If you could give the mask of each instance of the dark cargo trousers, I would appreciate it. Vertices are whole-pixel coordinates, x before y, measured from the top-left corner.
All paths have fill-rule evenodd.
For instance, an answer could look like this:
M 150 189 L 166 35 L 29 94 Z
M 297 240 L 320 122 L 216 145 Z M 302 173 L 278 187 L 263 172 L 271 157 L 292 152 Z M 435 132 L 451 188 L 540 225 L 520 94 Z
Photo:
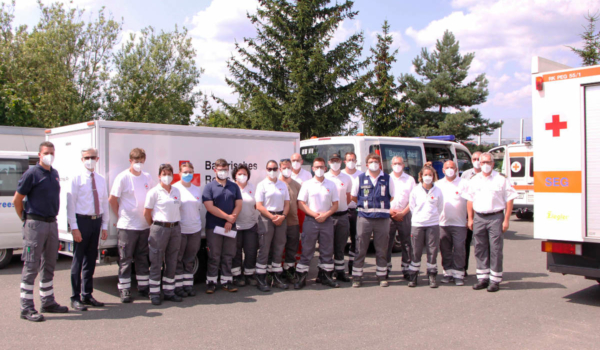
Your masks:
M 357 222 L 357 212 L 356 208 L 352 209 L 349 209 L 349 213 L 348 214 L 350 229 L 350 234 L 349 232 L 351 243 L 349 249 L 349 262 L 354 262 L 356 253 L 356 238 L 357 230 L 356 226 Z M 353 272 L 349 270 L 350 275 Z
M 248 275 L 249 276 L 254 275 L 256 269 L 256 265 L 258 250 L 258 226 L 256 223 L 254 226 L 246 230 L 238 230 L 236 237 L 236 254 L 232 263 L 232 276 L 240 276 L 242 273 L 242 266 L 244 275 Z
M 137 287 L 138 291 L 147 291 L 149 288 L 149 258 L 148 241 L 150 230 L 132 230 L 118 229 L 119 272 L 119 276 L 118 290 L 130 290 L 132 281 L 131 276 L 132 263 L 135 261 Z
M 464 279 L 466 249 L 465 251 L 465 242 L 467 234 L 467 228 L 458 226 L 440 226 L 440 251 L 442 258 L 442 264 L 444 271 L 444 276 L 451 276 L 458 279 Z
M 271 220 L 261 215 L 258 217 L 258 238 L 259 244 L 258 255 L 256 263 L 256 274 L 264 274 L 267 272 L 279 273 L 283 272 L 282 263 L 283 253 L 286 243 L 287 219 L 284 219 L 282 223 L 278 226 L 275 226 Z M 268 261 L 271 256 L 272 261 Z
M 333 220 L 330 216 L 323 223 L 318 223 L 314 218 L 307 215 L 303 224 L 302 241 L 302 249 L 301 258 L 295 270 L 299 273 L 304 273 L 309 271 L 310 263 L 315 253 L 317 241 L 319 242 L 319 267 L 328 272 L 332 272 L 334 268 L 333 252 L 334 248 L 334 233 Z
M 337 271 L 345 271 L 345 260 L 344 253 L 346 245 L 348 240 L 350 229 L 350 224 L 349 219 L 347 213 L 337 216 L 335 214 L 330 217 L 333 219 L 334 231 L 334 269 Z
M 284 270 L 287 270 L 296 266 L 296 259 L 298 252 L 300 241 L 300 229 L 299 225 L 293 225 L 287 227 L 286 236 L 285 253 Z
M 207 272 L 207 284 L 212 283 L 216 284 L 219 271 L 220 268 L 221 272 L 221 277 L 220 279 L 221 285 L 232 281 L 232 262 L 236 252 L 236 238 L 227 237 L 219 234 L 214 233 L 214 229 L 206 229 L 206 236 L 209 253 Z
M 373 240 L 376 252 L 376 275 L 378 279 L 385 278 L 387 271 L 387 257 L 389 237 L 389 218 L 365 218 L 358 215 L 357 224 L 356 247 L 356 255 L 353 267 L 352 275 L 356 277 L 362 277 L 364 262 L 369 247 L 371 236 L 373 236 Z
M 181 243 L 181 228 L 179 225 L 169 228 L 160 226 L 153 224 L 150 229 L 149 240 L 148 240 L 150 264 L 150 276 L 149 280 L 150 290 L 150 295 L 159 295 L 161 284 L 161 272 L 164 261 L 165 269 L 162 278 L 162 286 L 164 295 L 170 296 L 174 294 L 175 286 L 175 277 L 178 255 Z
M 59 244 L 57 223 L 27 219 L 23 228 L 23 252 L 21 258 L 23 262 L 23 268 L 21 276 L 20 293 L 21 310 L 34 309 L 34 299 L 33 294 L 35 279 L 40 272 L 39 292 L 41 299 L 42 307 L 48 307 L 56 304 L 54 295 L 53 282 L 54 272 L 58 255 Z
M 175 275 L 175 286 L 176 290 L 184 289 L 188 290 L 191 289 L 194 283 L 194 277 L 193 270 L 196 257 L 201 245 L 201 231 L 191 234 L 181 234 L 181 239 L 177 259 L 177 263 Z
M 413 253 L 412 260 L 410 264 L 409 271 L 411 275 L 417 274 L 418 276 L 420 269 L 423 250 L 427 248 L 427 271 L 428 275 L 432 274 L 436 275 L 438 273 L 437 264 L 437 257 L 439 250 L 440 233 L 439 226 L 435 225 L 436 226 L 419 227 L 413 226 L 411 230 L 411 234 Z
M 502 281 L 503 269 L 503 238 L 502 225 L 504 218 L 504 212 L 491 215 L 484 215 L 475 213 L 473 228 L 475 244 L 475 255 L 477 266 L 476 272 L 478 280 L 491 280 L 492 282 L 499 283 Z
M 402 250 L 402 272 L 407 274 L 410 265 L 412 252 L 411 233 L 411 221 L 412 215 L 410 211 L 404 216 L 402 221 L 395 221 L 390 218 L 390 225 L 387 260 L 387 267 L 388 271 L 392 271 L 392 254 L 396 236 L 397 234 L 401 244 Z

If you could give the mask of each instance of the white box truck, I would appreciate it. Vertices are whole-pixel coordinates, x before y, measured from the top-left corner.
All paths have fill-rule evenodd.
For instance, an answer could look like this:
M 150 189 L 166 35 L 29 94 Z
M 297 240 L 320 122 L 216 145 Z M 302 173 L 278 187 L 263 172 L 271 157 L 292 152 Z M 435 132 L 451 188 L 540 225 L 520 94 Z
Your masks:
M 565 274 L 580 275 L 600 282 L 600 163 L 599 159 L 600 151 L 600 66 L 572 68 L 535 56 L 532 63 L 532 80 L 533 134 L 536 144 L 536 162 L 534 176 L 535 203 L 537 215 L 534 224 L 534 237 L 542 240 L 542 251 L 547 252 L 547 267 L 549 271 Z
M 22 249 L 22 222 L 16 214 L 12 201 L 19 180 L 22 175 L 29 167 L 34 165 L 39 161 L 38 154 L 39 144 L 45 140 L 44 129 L 36 128 L 4 126 L 0 126 L 0 268 L 5 267 L 11 261 L 14 250 Z
M 58 217 L 59 238 L 61 242 L 60 254 L 72 255 L 73 243 L 67 219 L 66 206 L 66 189 L 72 176 L 84 169 L 81 160 L 81 150 L 93 147 L 98 149 L 100 159 L 97 166 L 97 171 L 106 178 L 109 192 L 116 176 L 129 167 L 129 153 L 131 149 L 138 147 L 146 151 L 147 157 L 144 168 L 153 178 L 154 184 L 158 184 L 158 169 L 161 163 L 169 163 L 175 168 L 174 181 L 178 181 L 179 162 L 190 161 L 194 166 L 196 175 L 194 182 L 202 187 L 214 178 L 213 165 L 218 158 L 223 158 L 230 162 L 231 168 L 235 164 L 246 163 L 251 170 L 251 182 L 256 184 L 266 177 L 265 163 L 271 159 L 278 161 L 287 158 L 299 150 L 299 133 L 217 128 L 175 125 L 104 121 L 90 122 L 55 128 L 47 131 L 46 138 L 55 145 L 56 153 L 54 167 L 59 171 L 61 187 L 60 209 Z M 118 260 L 117 247 L 116 216 L 111 211 L 108 240 L 99 242 L 99 263 L 107 263 Z M 197 280 L 204 280 L 206 254 L 204 241 L 195 267 Z

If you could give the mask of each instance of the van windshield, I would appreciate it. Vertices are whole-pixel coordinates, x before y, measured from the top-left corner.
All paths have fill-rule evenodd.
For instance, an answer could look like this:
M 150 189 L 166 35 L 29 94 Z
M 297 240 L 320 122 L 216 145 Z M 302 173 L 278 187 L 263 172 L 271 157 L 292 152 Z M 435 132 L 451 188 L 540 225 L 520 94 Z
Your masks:
M 386 144 L 379 145 L 372 145 L 370 148 L 370 152 L 378 153 L 379 152 L 382 157 L 383 165 L 383 170 L 388 174 L 392 172 L 392 157 L 399 156 L 403 158 L 405 167 L 403 171 L 414 177 L 416 182 L 418 179 L 418 174 L 423 165 L 422 149 L 417 146 L 396 145 Z
M 315 158 L 322 157 L 327 163 L 331 154 L 338 153 L 342 158 L 341 170 L 345 168 L 345 163 L 343 162 L 346 152 L 355 152 L 354 145 L 350 144 L 324 144 L 322 145 L 318 145 L 301 147 L 300 153 L 302 157 L 303 161 L 303 168 L 311 172 L 312 174 L 312 164 Z
M 15 192 L 17 188 L 18 182 L 22 175 L 29 167 L 28 160 L 24 159 L 0 159 L 0 196 L 14 196 Z

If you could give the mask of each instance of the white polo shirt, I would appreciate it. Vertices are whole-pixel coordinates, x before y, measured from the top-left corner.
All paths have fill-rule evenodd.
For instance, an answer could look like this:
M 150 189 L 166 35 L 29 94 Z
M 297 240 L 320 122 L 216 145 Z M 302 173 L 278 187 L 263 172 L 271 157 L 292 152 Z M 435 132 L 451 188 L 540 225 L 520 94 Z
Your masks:
M 144 230 L 150 228 L 143 215 L 144 207 L 147 194 L 153 186 L 153 182 L 151 177 L 147 172 L 143 172 L 138 176 L 133 175 L 128 169 L 118 174 L 113 183 L 110 195 L 119 198 L 119 216 L 117 224 L 117 229 L 138 230 Z
M 293 170 L 292 171 L 291 178 L 300 184 L 309 180 L 313 177 L 311 173 L 308 171 L 302 168 L 301 168 L 298 174 L 295 174 Z
M 339 202 L 339 197 L 337 189 L 334 183 L 326 178 L 324 178 L 322 182 L 317 180 L 316 177 L 303 183 L 298 196 L 298 200 L 303 202 L 308 205 L 309 209 L 317 213 L 324 213 L 330 210 L 334 202 Z
M 236 226 L 237 230 L 247 230 L 251 228 L 257 224 L 259 212 L 256 209 L 256 202 L 255 198 L 256 192 L 254 184 L 247 182 L 245 187 L 243 189 L 240 187 L 241 192 L 243 201 L 242 208 L 236 220 Z
M 469 181 L 467 189 L 463 194 L 463 198 L 473 202 L 473 208 L 476 213 L 493 213 L 505 210 L 507 202 L 518 197 L 517 193 L 507 179 L 496 171 L 492 171 L 490 175 L 486 177 L 482 172 L 476 175 Z
M 338 208 L 337 212 L 343 212 L 348 210 L 347 194 L 350 194 L 352 186 L 352 178 L 348 175 L 341 172 L 336 176 L 329 170 L 325 175 L 325 177 L 334 183 L 337 189 L 339 199 Z
M 263 205 L 268 211 L 277 212 L 284 210 L 284 202 L 290 200 L 289 192 L 286 184 L 282 181 L 278 179 L 275 183 L 268 178 L 266 178 L 257 185 L 255 198 L 256 202 L 262 202 Z
M 443 196 L 444 208 L 442 213 L 440 216 L 440 226 L 451 226 L 466 227 L 467 223 L 467 200 L 462 197 L 464 192 L 467 190 L 467 180 L 463 180 L 457 175 L 453 181 L 448 181 L 447 176 L 434 184 L 442 191 Z
M 363 172 L 357 169 L 356 170 L 353 174 L 349 174 L 347 171 L 348 169 L 347 167 L 343 169 L 342 172 L 343 173 L 351 177 L 352 179 L 352 184 L 350 187 L 352 192 L 352 190 L 353 184 L 356 180 Z M 354 209 L 357 208 L 357 203 L 353 201 L 352 201 L 348 204 L 348 208 L 350 209 Z
M 351 196 L 356 197 L 358 196 L 359 186 L 360 188 L 359 180 L 358 176 L 355 181 L 353 181 L 351 193 Z M 369 172 L 368 176 L 373 186 L 376 186 L 379 177 L 381 177 L 385 174 L 381 170 L 377 177 L 372 177 Z M 389 185 L 390 189 L 389 189 L 391 197 L 394 197 L 395 193 L 395 186 L 394 181 L 390 180 Z
M 391 209 L 404 210 L 408 206 L 410 194 L 416 184 L 414 178 L 403 171 L 398 178 L 393 171 L 389 176 L 394 184 L 395 190 L 393 194 L 394 199 L 391 203 Z
M 181 220 L 180 222 L 182 234 L 193 234 L 202 230 L 202 210 L 203 206 L 202 199 L 202 193 L 199 187 L 192 184 L 188 187 L 185 187 L 180 180 L 179 182 L 171 185 L 179 190 L 181 197 L 181 205 L 180 210 Z
M 421 184 L 417 184 L 411 192 L 409 202 L 410 210 L 412 215 L 411 224 L 416 227 L 423 227 L 439 225 L 439 219 L 443 209 L 443 195 L 441 190 L 435 185 L 427 192 Z
M 171 186 L 171 191 L 168 192 L 159 184 L 149 191 L 146 199 L 145 208 L 152 210 L 152 217 L 153 221 L 169 222 L 172 223 L 181 221 L 180 206 L 181 208 L 181 195 L 179 190 L 177 187 Z

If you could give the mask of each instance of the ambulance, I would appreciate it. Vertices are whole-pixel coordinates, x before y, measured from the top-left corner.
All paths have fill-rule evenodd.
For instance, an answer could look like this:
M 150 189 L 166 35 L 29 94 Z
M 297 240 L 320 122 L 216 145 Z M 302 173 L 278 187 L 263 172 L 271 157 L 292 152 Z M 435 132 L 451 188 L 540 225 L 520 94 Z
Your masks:
M 532 92 L 533 134 L 536 144 L 536 168 L 534 174 L 534 188 L 536 199 L 536 218 L 534 224 L 534 238 L 542 240 L 541 248 L 547 255 L 547 267 L 550 272 L 577 275 L 600 282 L 600 76 L 600 66 L 573 68 L 535 56 L 532 62 Z
M 91 121 L 83 123 L 46 130 L 46 139 L 54 144 L 56 156 L 53 166 L 59 172 L 61 188 L 59 213 L 57 219 L 61 254 L 73 256 L 73 239 L 67 218 L 66 203 L 66 191 L 73 176 L 84 170 L 81 160 L 81 151 L 92 147 L 98 149 L 99 160 L 95 171 L 105 177 L 109 194 L 117 174 L 129 168 L 129 151 L 134 148 L 143 148 L 148 156 L 143 169 L 152 176 L 154 186 L 159 183 L 158 168 L 162 163 L 170 163 L 174 169 L 174 182 L 179 181 L 179 163 L 189 161 L 194 165 L 195 173 L 192 183 L 203 188 L 205 184 L 214 179 L 214 163 L 218 158 L 223 158 L 230 162 L 230 170 L 237 164 L 245 163 L 251 171 L 250 182 L 256 185 L 267 176 L 266 162 L 272 159 L 278 160 L 288 158 L 299 150 L 299 133 L 202 127 L 177 125 L 140 123 L 109 121 Z M 98 263 L 113 263 L 118 260 L 116 218 L 111 209 L 110 215 L 108 240 L 100 240 L 98 250 Z M 195 260 L 194 273 L 196 281 L 204 281 L 207 255 L 205 239 Z
M 519 195 L 514 201 L 514 205 L 513 209 L 518 219 L 533 219 L 534 191 L 533 146 L 531 142 L 531 138 L 527 137 L 524 143 L 518 144 L 504 145 L 493 148 L 489 151 L 494 157 L 495 163 L 495 170 L 507 177 Z

